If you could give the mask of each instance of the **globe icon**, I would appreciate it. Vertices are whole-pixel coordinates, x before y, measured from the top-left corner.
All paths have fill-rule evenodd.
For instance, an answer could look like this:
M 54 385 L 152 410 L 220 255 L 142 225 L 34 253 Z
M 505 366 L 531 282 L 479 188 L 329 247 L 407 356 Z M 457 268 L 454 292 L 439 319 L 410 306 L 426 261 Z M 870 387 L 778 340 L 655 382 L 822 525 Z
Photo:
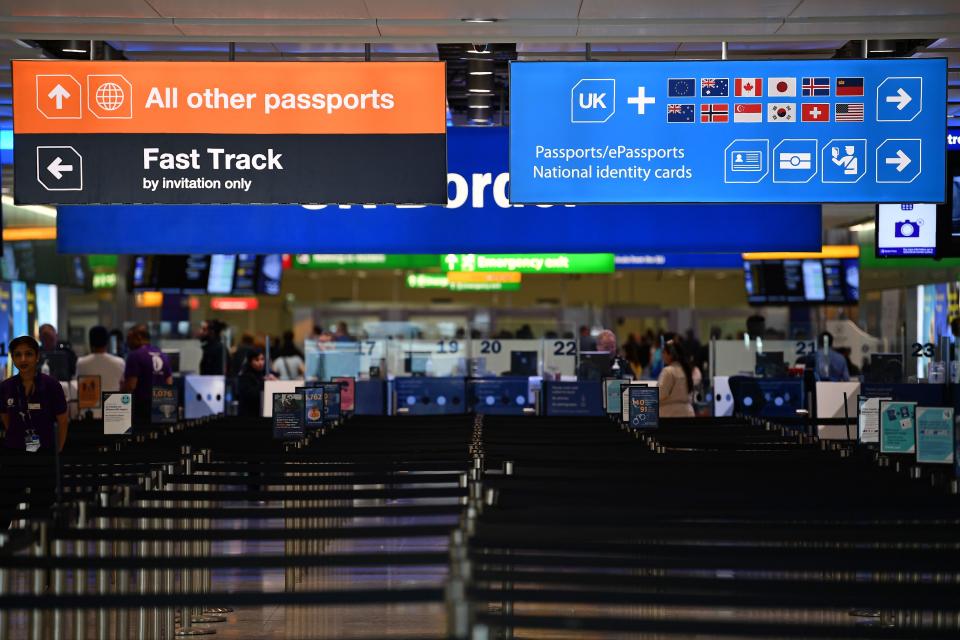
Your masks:
M 95 100 L 97 105 L 105 111 L 114 111 L 120 108 L 124 101 L 124 93 L 122 88 L 117 84 L 113 82 L 106 82 L 98 87 L 95 93 Z

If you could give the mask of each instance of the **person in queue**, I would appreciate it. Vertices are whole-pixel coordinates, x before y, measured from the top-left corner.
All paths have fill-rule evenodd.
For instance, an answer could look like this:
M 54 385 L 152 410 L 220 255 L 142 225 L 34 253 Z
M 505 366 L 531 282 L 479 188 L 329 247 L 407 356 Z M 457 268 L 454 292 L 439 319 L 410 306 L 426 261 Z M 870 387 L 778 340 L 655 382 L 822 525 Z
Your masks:
M 243 366 L 238 381 L 238 415 L 242 417 L 260 417 L 262 413 L 262 399 L 265 380 L 273 380 L 277 378 L 266 370 L 265 356 L 262 350 L 255 348 L 246 351 L 246 361 Z
M 689 359 L 683 351 L 681 346 L 673 340 L 668 340 L 662 349 L 663 367 L 658 377 L 660 408 L 660 416 L 669 418 L 676 417 L 694 417 L 695 413 L 692 401 L 694 390 L 698 384 L 697 373 Z
M 150 335 L 146 325 L 140 324 L 130 329 L 127 335 L 127 343 L 129 350 L 124 371 L 124 380 L 120 390 L 133 395 L 134 424 L 149 424 L 150 420 L 153 386 L 163 384 L 170 385 L 173 381 L 169 357 L 156 347 L 150 344 Z
M 67 439 L 68 425 L 68 408 L 63 389 L 56 379 L 39 371 L 41 349 L 39 343 L 30 336 L 20 336 L 9 343 L 9 354 L 18 373 L 0 383 L 0 403 L 4 408 L 1 416 L 5 435 L 3 446 L 8 451 L 24 451 L 29 453 L 62 451 Z
M 200 328 L 199 337 L 201 345 L 202 355 L 199 367 L 199 375 L 224 375 L 224 368 L 226 360 L 225 351 L 222 341 L 222 332 L 225 327 L 223 323 L 215 319 L 203 321 Z
M 108 353 L 110 334 L 104 326 L 93 326 L 88 333 L 90 353 L 78 359 L 77 366 L 77 376 L 99 376 L 101 380 L 101 391 L 118 391 L 123 378 L 125 365 L 123 358 Z

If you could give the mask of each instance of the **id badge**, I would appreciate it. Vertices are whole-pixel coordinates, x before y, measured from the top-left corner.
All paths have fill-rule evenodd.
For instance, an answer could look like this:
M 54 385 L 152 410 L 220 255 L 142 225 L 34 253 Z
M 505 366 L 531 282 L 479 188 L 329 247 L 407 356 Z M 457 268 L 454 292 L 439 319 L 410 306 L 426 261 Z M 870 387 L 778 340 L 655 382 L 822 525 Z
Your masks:
M 28 453 L 35 453 L 39 450 L 40 446 L 40 440 L 38 435 L 34 431 L 26 436 L 25 441 L 25 448 Z

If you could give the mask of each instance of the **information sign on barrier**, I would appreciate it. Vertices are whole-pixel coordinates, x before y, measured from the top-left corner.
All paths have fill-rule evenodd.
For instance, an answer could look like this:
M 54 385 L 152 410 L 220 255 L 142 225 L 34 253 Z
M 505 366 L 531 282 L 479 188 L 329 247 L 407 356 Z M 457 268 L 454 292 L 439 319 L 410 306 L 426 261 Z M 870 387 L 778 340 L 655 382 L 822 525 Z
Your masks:
M 916 412 L 916 448 L 917 462 L 935 464 L 954 464 L 954 409 L 941 407 L 917 407 Z
M 880 445 L 882 453 L 903 454 L 910 454 L 915 452 L 915 424 L 917 403 L 913 402 L 891 401 L 880 401 Z
M 638 429 L 655 428 L 659 426 L 659 388 L 636 385 L 632 385 L 625 388 L 624 392 L 627 402 L 627 423 L 630 428 Z
M 273 393 L 272 402 L 273 438 L 283 440 L 295 440 L 303 437 L 305 432 L 304 427 L 304 392 L 285 393 Z
M 516 62 L 511 64 L 510 114 L 511 201 L 518 203 L 745 202 L 943 202 L 944 194 L 947 59 L 926 58 L 895 60 L 612 62 Z
M 356 203 L 446 203 L 445 64 L 429 62 L 349 63 L 55 61 L 19 60 L 13 62 L 15 197 L 18 203 Z

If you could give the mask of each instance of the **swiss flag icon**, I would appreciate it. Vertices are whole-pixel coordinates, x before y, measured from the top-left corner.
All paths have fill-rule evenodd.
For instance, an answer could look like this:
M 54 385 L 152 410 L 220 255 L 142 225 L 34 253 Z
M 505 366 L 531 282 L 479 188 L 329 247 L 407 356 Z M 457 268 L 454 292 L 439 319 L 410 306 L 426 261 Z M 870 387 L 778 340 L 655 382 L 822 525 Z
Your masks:
M 801 122 L 830 122 L 830 104 L 826 103 L 802 103 Z
M 47 119 L 80 119 L 82 115 L 82 93 L 80 83 L 72 76 L 68 74 L 37 74 L 36 79 L 36 107 Z

